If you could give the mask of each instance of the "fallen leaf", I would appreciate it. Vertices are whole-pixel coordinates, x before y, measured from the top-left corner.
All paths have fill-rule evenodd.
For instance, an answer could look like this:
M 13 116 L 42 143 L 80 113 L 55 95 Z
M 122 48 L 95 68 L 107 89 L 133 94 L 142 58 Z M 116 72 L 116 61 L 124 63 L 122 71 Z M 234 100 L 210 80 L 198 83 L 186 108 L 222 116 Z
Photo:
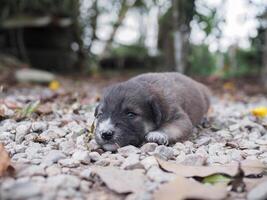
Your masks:
M 267 116 L 267 107 L 258 107 L 253 109 L 252 108 L 251 112 L 254 116 L 262 118 Z
M 0 177 L 3 176 L 3 175 L 7 170 L 10 165 L 10 160 L 9 156 L 7 152 L 2 144 L 0 144 Z
M 0 118 L 4 118 L 5 116 L 5 112 L 4 108 L 0 107 Z
M 139 170 L 134 170 L 128 171 L 130 170 L 124 170 L 113 167 L 97 167 L 93 169 L 93 172 L 97 174 L 100 178 L 107 186 L 110 189 L 120 194 L 129 193 L 138 193 L 145 190 L 145 175 Z
M 208 185 L 202 184 L 192 179 L 188 179 L 180 176 L 176 176 L 178 177 L 174 180 L 168 183 L 162 185 L 154 194 L 154 199 L 157 200 L 167 200 L 165 199 L 172 200 L 194 199 L 211 199 L 209 200 L 218 199 L 224 199 L 227 195 L 227 190 L 225 187 Z
M 160 166 L 165 170 L 169 172 L 172 172 L 178 175 L 185 177 L 206 177 L 215 174 L 226 174 L 230 176 L 235 176 L 238 172 L 238 162 L 234 162 L 229 164 L 224 165 L 202 166 L 188 166 L 173 163 L 161 160 L 162 159 L 157 159 Z M 245 174 L 245 176 L 254 175 L 262 174 L 265 168 L 263 164 L 260 161 L 256 160 L 245 160 L 241 162 L 241 167 Z
M 243 169 L 241 168 L 241 164 L 239 164 L 238 169 L 238 173 L 233 177 L 232 178 L 231 182 L 229 184 L 231 187 L 231 191 L 237 192 L 240 193 L 245 192 L 246 188 L 246 184 L 244 183 L 244 179 L 245 175 Z
M 236 88 L 234 83 L 230 82 L 227 82 L 223 84 L 223 89 L 231 91 L 234 91 Z
M 157 159 L 160 166 L 165 170 L 176 174 L 180 176 L 187 177 L 206 177 L 215 174 L 228 174 L 229 176 L 233 176 L 237 173 L 237 169 L 238 165 L 236 163 L 236 166 L 223 166 L 219 165 L 211 166 L 194 166 L 184 165 L 172 163 L 166 161 L 160 160 L 162 159 Z
M 38 143 L 47 143 L 48 142 L 47 139 L 39 135 L 37 137 L 36 135 L 33 139 L 33 142 Z
M 88 136 L 90 139 L 93 138 L 94 133 L 95 129 L 95 120 L 94 120 L 90 127 L 88 132 Z
M 213 174 L 215 175 L 211 175 L 206 177 L 201 181 L 204 183 L 208 183 L 213 185 L 215 184 L 219 184 L 217 183 L 221 184 L 222 183 L 226 185 L 231 181 L 231 178 L 228 176 L 220 174 Z
M 49 83 L 49 88 L 54 91 L 58 90 L 60 87 L 60 83 L 58 81 L 54 80 Z

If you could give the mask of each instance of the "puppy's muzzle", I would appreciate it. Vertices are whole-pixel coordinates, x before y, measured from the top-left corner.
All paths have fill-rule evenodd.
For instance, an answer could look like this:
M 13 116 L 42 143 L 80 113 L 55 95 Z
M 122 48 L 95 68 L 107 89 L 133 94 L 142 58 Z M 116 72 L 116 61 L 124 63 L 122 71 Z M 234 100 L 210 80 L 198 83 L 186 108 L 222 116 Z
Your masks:
M 107 131 L 101 132 L 100 134 L 102 139 L 106 141 L 110 141 L 112 138 L 113 140 L 113 138 L 115 131 L 113 130 L 109 130 Z

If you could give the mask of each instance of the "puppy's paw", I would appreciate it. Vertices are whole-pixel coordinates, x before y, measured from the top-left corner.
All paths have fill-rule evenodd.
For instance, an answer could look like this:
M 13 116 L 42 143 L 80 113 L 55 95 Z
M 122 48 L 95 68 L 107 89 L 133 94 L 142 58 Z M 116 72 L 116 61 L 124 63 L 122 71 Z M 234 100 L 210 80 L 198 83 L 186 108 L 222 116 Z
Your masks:
M 158 131 L 151 131 L 153 132 L 149 132 L 145 137 L 147 142 L 152 142 L 160 144 L 168 145 L 169 141 L 168 142 L 168 137 L 165 133 Z

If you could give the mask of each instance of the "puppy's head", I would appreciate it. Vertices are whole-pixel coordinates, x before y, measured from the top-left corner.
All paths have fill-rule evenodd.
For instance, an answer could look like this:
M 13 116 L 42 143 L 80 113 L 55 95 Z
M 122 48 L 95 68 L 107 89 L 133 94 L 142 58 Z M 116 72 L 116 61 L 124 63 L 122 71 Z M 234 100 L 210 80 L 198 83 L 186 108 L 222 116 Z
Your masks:
M 127 82 L 117 84 L 107 89 L 103 97 L 95 111 L 95 116 L 97 120 L 95 132 L 95 138 L 97 143 L 105 150 L 114 151 L 120 147 L 131 144 L 136 146 L 141 144 L 144 140 L 146 133 L 156 128 L 160 123 L 162 118 L 160 106 L 156 99 L 149 94 L 148 90 L 138 83 L 129 81 Z

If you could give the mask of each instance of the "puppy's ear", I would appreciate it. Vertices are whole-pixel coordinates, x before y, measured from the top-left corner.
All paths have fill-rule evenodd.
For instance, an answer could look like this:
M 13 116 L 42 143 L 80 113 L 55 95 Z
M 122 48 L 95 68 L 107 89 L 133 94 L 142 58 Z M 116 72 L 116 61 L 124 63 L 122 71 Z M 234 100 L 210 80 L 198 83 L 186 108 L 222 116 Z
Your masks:
M 151 109 L 151 116 L 153 120 L 153 121 L 158 128 L 161 124 L 162 118 L 162 111 L 159 103 L 156 99 L 156 98 L 153 97 L 149 100 L 150 104 L 149 102 Z
M 95 109 L 94 116 L 95 117 L 97 117 L 99 110 L 100 104 L 99 103 Z

